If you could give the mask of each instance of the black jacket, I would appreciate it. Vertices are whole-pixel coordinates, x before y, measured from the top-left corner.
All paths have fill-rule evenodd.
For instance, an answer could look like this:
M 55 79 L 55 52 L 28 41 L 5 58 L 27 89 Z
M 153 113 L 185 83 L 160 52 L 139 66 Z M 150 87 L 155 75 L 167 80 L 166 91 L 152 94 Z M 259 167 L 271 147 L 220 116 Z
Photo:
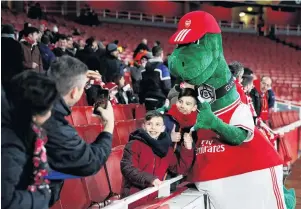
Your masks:
M 142 79 L 140 83 L 140 88 L 139 99 L 140 103 L 144 103 L 146 97 L 147 98 L 151 98 L 161 100 L 165 100 L 171 88 L 171 82 L 170 73 L 168 69 L 163 63 L 164 62 L 157 59 L 150 59 L 148 63 L 146 65 L 145 70 L 142 70 Z
M 49 165 L 53 170 L 64 173 L 77 176 L 89 176 L 98 172 L 106 161 L 111 152 L 112 144 L 112 134 L 105 132 L 101 132 L 92 144 L 88 144 L 80 137 L 75 129 L 69 124 L 65 118 L 66 116 L 70 115 L 71 111 L 65 103 L 62 98 L 54 104 L 51 118 L 43 125 L 46 130 L 48 135 L 48 141 L 46 146 Z M 50 205 L 54 204 L 58 200 L 63 182 L 63 180 L 53 181 L 52 179 L 51 184 L 52 195 Z
M 2 74 L 1 80 L 4 87 L 5 89 L 12 77 L 19 73 L 23 72 L 23 51 L 20 43 L 16 41 L 12 38 L 1 37 L 1 76 Z
M 50 193 L 46 190 L 38 190 L 35 192 L 28 191 L 27 188 L 31 182 L 31 179 L 33 171 L 33 165 L 32 161 L 33 153 L 33 144 L 25 143 L 30 141 L 30 136 L 36 137 L 33 135 L 22 135 L 18 133 L 19 127 L 12 126 L 12 120 L 10 115 L 8 103 L 3 92 L 1 94 L 1 104 L 2 108 L 1 115 L 1 165 L 2 168 L 1 173 L 1 209 L 48 209 L 48 203 L 50 199 Z
M 68 56 L 74 57 L 74 54 L 67 49 L 66 48 L 63 52 L 63 49 L 58 47 L 56 48 L 54 48 L 52 52 L 53 52 L 56 57 L 60 57 L 66 55 L 70 55 Z
M 108 82 L 114 82 L 114 77 L 115 79 L 116 75 L 122 75 L 122 71 L 125 66 L 123 66 L 122 62 L 115 57 L 110 55 L 111 54 L 106 54 L 100 61 L 100 73 L 102 76 L 102 78 L 103 82 L 107 83 Z
M 250 93 L 251 94 L 249 94 L 252 99 L 253 104 L 255 111 L 257 115 L 257 117 L 259 117 L 261 112 L 261 105 L 262 107 L 261 101 L 261 97 L 258 91 L 254 88 L 253 88 Z

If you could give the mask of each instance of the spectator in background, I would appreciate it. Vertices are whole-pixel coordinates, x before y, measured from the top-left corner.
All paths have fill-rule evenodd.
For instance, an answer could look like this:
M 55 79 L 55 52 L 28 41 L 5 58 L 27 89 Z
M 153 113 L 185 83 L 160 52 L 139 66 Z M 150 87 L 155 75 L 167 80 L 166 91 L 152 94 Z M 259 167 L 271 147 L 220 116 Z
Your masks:
M 50 42 L 50 40 L 48 36 L 47 35 L 43 35 L 41 39 L 41 43 L 39 43 L 39 47 L 42 58 L 43 65 L 43 69 L 46 71 L 48 70 L 51 64 L 56 58 L 54 54 L 50 49 L 48 46 Z
M 47 140 L 45 133 L 41 126 L 50 116 L 53 104 L 58 94 L 55 83 L 44 75 L 31 71 L 27 71 L 17 75 L 12 79 L 11 88 L 8 88 L 7 95 L 8 102 L 4 103 L 5 97 L 2 91 L 1 96 L 2 104 L 4 104 L 1 114 L 1 162 L 2 166 L 1 177 L 1 204 L 2 208 L 43 209 L 49 209 L 48 204 L 51 196 L 51 192 L 49 188 L 49 182 L 43 178 L 48 172 L 49 167 L 48 165 L 45 147 Z
M 36 3 L 35 5 L 30 7 L 28 13 L 28 17 L 32 19 L 42 19 L 43 15 L 42 8 L 41 10 L 40 3 Z
M 102 75 L 104 83 L 109 82 L 114 82 L 114 77 L 117 75 L 123 75 L 122 68 L 123 67 L 122 63 L 118 58 L 119 53 L 117 49 L 117 45 L 112 43 L 111 43 L 106 46 L 106 55 L 102 58 L 100 66 L 101 66 L 100 73 Z
M 67 49 L 65 49 L 73 55 L 71 56 L 75 56 L 76 52 L 76 48 L 74 46 L 73 37 L 70 35 L 68 35 L 67 38 Z
M 100 80 L 100 75 L 93 71 L 89 71 L 86 65 L 77 59 L 69 56 L 63 56 L 52 63 L 50 70 L 47 73 L 50 78 L 55 81 L 60 97 L 54 105 L 51 118 L 43 125 L 48 135 L 48 141 L 46 147 L 50 166 L 53 170 L 67 174 L 84 177 L 96 174 L 101 168 L 106 161 L 111 152 L 112 144 L 112 136 L 114 125 L 114 116 L 112 107 L 109 101 L 106 109 L 99 107 L 98 110 L 104 122 L 104 129 L 97 137 L 93 143 L 88 144 L 81 138 L 79 136 L 75 128 L 71 126 L 65 118 L 71 114 L 71 107 L 78 102 L 81 97 L 82 96 L 87 79 L 91 79 Z M 63 180 L 59 179 L 60 180 L 52 180 L 50 185 L 52 198 L 51 196 L 50 207 L 60 198 L 60 192 L 63 185 Z
M 138 53 L 142 50 L 145 51 L 143 50 L 150 51 L 148 46 L 147 45 L 147 39 L 144 38 L 134 51 L 133 58 L 135 58 Z
M 253 85 L 252 89 L 248 91 L 251 91 L 247 94 L 251 97 L 253 104 L 257 117 L 260 117 L 262 106 L 261 96 L 257 89 Z M 253 84 L 255 79 L 254 76 L 253 71 L 248 68 L 244 68 L 244 75 L 242 76 L 252 76 L 253 78 Z
M 139 65 L 138 63 L 135 65 L 130 67 L 131 78 L 132 82 L 133 90 L 135 94 L 139 95 L 140 90 L 140 83 L 142 79 L 142 70 L 146 70 L 145 69 L 146 64 L 150 58 L 152 58 L 151 54 L 149 53 L 147 53 L 141 58 L 140 63 Z
M 131 88 L 129 84 L 125 85 L 125 81 L 124 76 L 118 75 L 116 77 L 115 75 L 114 82 L 118 87 L 118 91 L 116 95 L 117 101 L 118 99 L 118 104 L 123 104 L 138 103 L 138 97 L 133 94 L 133 90 Z
M 23 58 L 22 54 L 23 52 L 21 45 L 18 41 L 15 40 L 14 27 L 11 25 L 4 25 L 1 32 L 1 81 L 4 88 L 6 88 L 8 85 L 12 77 L 19 73 L 23 71 Z
M 19 37 L 18 40 L 21 41 L 19 40 L 23 39 L 24 34 L 25 30 L 29 27 L 31 27 L 31 24 L 27 22 L 25 23 L 24 24 L 23 31 L 22 29 L 19 33 Z
M 68 49 L 67 51 L 67 36 L 63 35 L 60 35 L 59 39 L 59 43 L 58 47 L 57 47 L 53 49 L 53 53 L 54 53 L 56 57 L 60 57 L 64 55 L 74 56 L 73 55 Z
M 254 121 L 255 125 L 256 123 L 257 116 L 252 99 L 250 96 L 250 93 L 253 88 L 254 88 L 253 83 L 253 76 L 249 75 L 245 75 L 243 76 L 242 77 L 242 81 L 241 83 L 243 87 L 243 89 L 246 95 L 247 101 L 247 103 L 250 108 Z
M 145 103 L 146 109 L 149 110 L 153 110 L 162 107 L 164 104 L 168 94 L 171 88 L 171 79 L 170 75 L 169 70 L 163 63 L 163 57 L 164 57 L 162 48 L 158 46 L 152 48 L 152 53 L 154 58 L 149 60 L 145 67 L 145 70 L 142 71 L 142 79 L 140 83 L 140 90 L 139 99 L 140 103 Z
M 154 47 L 157 46 L 161 46 L 161 42 L 157 40 L 157 41 L 154 42 Z
M 241 101 L 246 104 L 247 104 L 247 99 L 244 92 L 243 87 L 241 84 L 242 80 L 242 77 L 244 73 L 244 69 L 243 65 L 239 62 L 237 61 L 235 61 L 231 63 L 230 62 L 229 66 L 228 66 L 231 72 L 235 79 L 236 88 L 240 96 Z
M 275 95 L 271 88 L 272 84 L 272 82 L 271 78 L 267 76 L 263 76 L 261 79 L 260 87 L 261 89 L 262 107 L 261 115 L 260 115 L 263 121 L 269 121 L 269 114 L 274 111 L 273 110 L 275 101 Z
M 24 35 L 24 39 L 21 40 L 21 44 L 23 52 L 23 68 L 26 70 L 35 70 L 39 72 L 43 72 L 43 66 L 42 59 L 39 48 L 37 44 L 37 40 L 39 35 L 39 30 L 33 27 L 29 27 L 25 30 Z
M 91 37 L 86 40 L 86 45 L 84 49 L 85 50 L 81 50 L 76 53 L 76 58 L 77 58 L 86 64 L 90 70 L 100 70 L 100 58 L 98 55 L 98 49 L 97 40 L 93 37 Z
M 54 44 L 58 41 L 60 36 L 59 31 L 57 26 L 53 26 L 52 32 L 52 36 L 50 36 L 51 40 L 50 40 L 52 44 Z

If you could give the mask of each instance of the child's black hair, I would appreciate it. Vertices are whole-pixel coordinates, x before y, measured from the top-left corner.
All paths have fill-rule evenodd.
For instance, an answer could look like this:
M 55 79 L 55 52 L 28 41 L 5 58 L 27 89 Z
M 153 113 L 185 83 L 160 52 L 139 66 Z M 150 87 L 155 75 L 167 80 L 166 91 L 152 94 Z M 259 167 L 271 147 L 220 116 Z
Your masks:
M 241 83 L 243 87 L 245 87 L 253 82 L 253 76 L 248 75 L 244 75 L 242 78 L 242 82 Z
M 180 89 L 178 97 L 179 100 L 180 98 L 185 96 L 192 97 L 196 100 L 194 101 L 197 102 L 197 98 L 198 96 L 197 91 L 191 88 L 184 88 Z
M 161 113 L 154 110 L 150 111 L 148 111 L 145 116 L 144 119 L 146 121 L 148 121 L 155 117 L 161 117 L 163 120 L 163 115 Z

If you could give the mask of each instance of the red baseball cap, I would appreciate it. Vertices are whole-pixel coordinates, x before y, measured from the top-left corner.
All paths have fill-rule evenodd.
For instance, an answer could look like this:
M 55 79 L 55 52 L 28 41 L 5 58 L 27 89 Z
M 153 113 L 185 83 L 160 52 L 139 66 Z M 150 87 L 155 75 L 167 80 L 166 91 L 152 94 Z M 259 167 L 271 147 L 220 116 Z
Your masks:
M 196 41 L 202 37 L 207 33 L 212 33 L 214 34 L 221 33 L 220 27 L 214 17 L 210 14 L 206 12 L 202 11 L 195 11 L 186 14 L 181 18 L 178 24 L 178 29 L 176 33 L 172 35 L 170 39 L 169 38 L 169 43 L 174 44 L 184 44 L 191 43 Z

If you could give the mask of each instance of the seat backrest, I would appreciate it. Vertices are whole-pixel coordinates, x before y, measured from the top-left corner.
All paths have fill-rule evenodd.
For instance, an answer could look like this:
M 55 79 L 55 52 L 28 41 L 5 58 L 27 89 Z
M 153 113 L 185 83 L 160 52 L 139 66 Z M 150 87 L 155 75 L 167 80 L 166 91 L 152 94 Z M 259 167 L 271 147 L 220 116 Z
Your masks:
M 111 153 L 106 163 L 107 171 L 108 169 L 109 179 L 111 184 L 112 190 L 114 193 L 121 194 L 122 184 L 122 178 L 123 178 L 120 167 L 120 163 L 121 159 L 122 159 L 124 146 L 119 146 L 114 148 L 113 148 Z
M 103 202 L 107 196 L 108 196 L 110 191 L 109 188 L 108 182 L 104 169 L 104 167 L 102 167 L 100 171 L 96 174 L 95 175 L 84 178 L 84 180 L 86 183 L 89 196 L 92 201 L 97 202 Z
M 140 119 L 145 117 L 146 111 L 145 106 L 143 105 L 137 105 L 135 109 L 135 119 Z
M 98 125 L 102 123 L 100 117 L 97 116 L 93 114 L 93 111 L 94 107 L 90 106 L 86 106 L 85 108 L 85 112 L 87 120 L 87 123 L 90 125 L 94 125 L 94 124 Z
M 74 125 L 71 115 L 67 116 L 65 118 L 69 123 L 70 125 Z
M 76 106 L 78 107 L 73 107 L 71 112 L 71 116 L 73 121 L 73 124 L 76 126 L 84 125 L 88 125 L 88 122 L 86 117 L 85 108 L 84 106 Z
M 50 209 L 63 209 L 61 202 L 61 200 L 60 200 L 56 202 Z
M 128 123 L 130 122 L 126 121 L 121 121 L 116 123 L 115 124 L 115 129 L 117 134 L 116 139 L 117 137 L 119 141 L 119 145 L 125 145 L 128 141 L 130 132 L 129 130 Z
M 88 192 L 86 184 L 83 179 L 66 179 L 64 183 L 60 197 L 61 203 L 64 209 L 88 208 L 91 202 L 89 198 Z
M 84 140 L 88 143 L 93 143 L 97 137 L 103 130 L 103 126 L 101 125 L 89 125 L 83 128 L 83 130 Z
M 131 105 L 123 105 L 123 111 L 126 118 L 126 120 L 134 119 L 133 114 L 133 110 Z
M 117 105 L 113 106 L 113 108 L 115 121 L 121 121 L 126 120 L 126 117 L 123 111 L 123 109 L 122 105 Z
M 125 121 L 127 122 L 128 130 L 128 132 L 129 130 L 128 135 L 134 131 L 136 130 L 136 120 L 134 119 L 130 119 L 132 120 Z
M 142 119 L 136 119 L 136 129 L 141 128 L 142 128 L 142 125 L 144 121 L 143 117 Z

